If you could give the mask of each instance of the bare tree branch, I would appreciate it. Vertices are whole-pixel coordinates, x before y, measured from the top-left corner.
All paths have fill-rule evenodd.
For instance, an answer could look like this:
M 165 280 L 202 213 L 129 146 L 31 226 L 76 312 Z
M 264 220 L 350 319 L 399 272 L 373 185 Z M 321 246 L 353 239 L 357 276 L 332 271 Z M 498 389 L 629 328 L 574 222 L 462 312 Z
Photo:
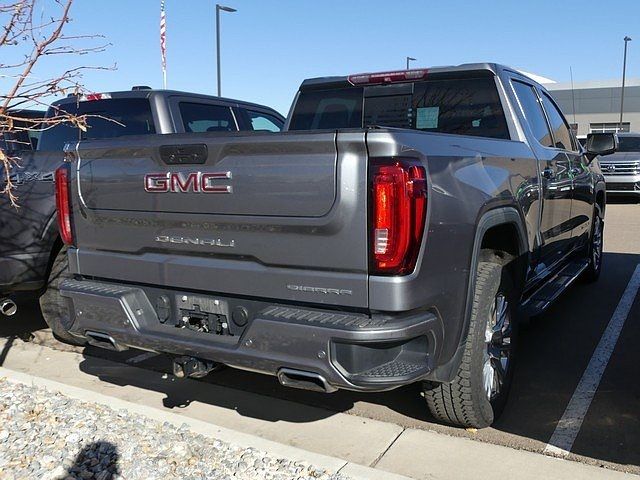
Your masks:
M 82 74 L 88 70 L 99 70 L 114 69 L 115 67 L 78 66 L 65 69 L 51 75 L 39 76 L 37 71 L 45 59 L 67 55 L 80 57 L 88 54 L 102 52 L 110 45 L 105 42 L 96 44 L 95 40 L 105 40 L 101 35 L 66 34 L 64 30 L 71 20 L 70 15 L 73 0 L 0 0 L 0 83 L 5 85 L 0 93 L 0 196 L 6 195 L 12 205 L 18 206 L 12 172 L 20 168 L 19 145 L 25 144 L 25 133 L 46 131 L 60 124 L 68 124 L 86 132 L 88 119 L 93 116 L 75 115 L 60 109 L 51 109 L 51 102 L 54 97 L 72 94 L 79 96 L 88 92 L 82 85 Z M 21 114 L 22 109 L 50 110 L 49 116 L 41 115 L 37 118 Z

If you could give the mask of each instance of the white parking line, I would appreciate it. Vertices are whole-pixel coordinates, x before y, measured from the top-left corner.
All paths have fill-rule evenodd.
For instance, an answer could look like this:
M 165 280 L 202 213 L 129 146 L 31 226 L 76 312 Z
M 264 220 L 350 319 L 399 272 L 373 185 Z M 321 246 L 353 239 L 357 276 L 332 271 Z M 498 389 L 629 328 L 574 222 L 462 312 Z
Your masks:
M 613 314 L 567 407 L 552 436 L 544 450 L 545 454 L 564 457 L 568 456 L 582 425 L 585 416 L 595 395 L 604 372 L 617 342 L 640 286 L 640 264 L 638 264 Z
M 127 363 L 132 364 L 136 364 L 142 362 L 146 360 L 154 357 L 158 355 L 157 353 L 153 352 L 147 352 L 131 358 L 126 361 Z

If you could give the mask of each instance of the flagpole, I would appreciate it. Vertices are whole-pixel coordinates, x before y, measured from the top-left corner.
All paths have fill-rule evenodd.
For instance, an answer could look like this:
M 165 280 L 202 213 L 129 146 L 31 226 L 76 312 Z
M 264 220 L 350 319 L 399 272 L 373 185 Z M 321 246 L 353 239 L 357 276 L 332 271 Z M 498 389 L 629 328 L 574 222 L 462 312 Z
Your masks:
M 160 40 L 161 56 L 161 60 L 163 79 L 163 89 L 167 90 L 167 79 L 166 56 L 166 19 L 165 4 L 165 0 L 161 0 L 160 30 Z

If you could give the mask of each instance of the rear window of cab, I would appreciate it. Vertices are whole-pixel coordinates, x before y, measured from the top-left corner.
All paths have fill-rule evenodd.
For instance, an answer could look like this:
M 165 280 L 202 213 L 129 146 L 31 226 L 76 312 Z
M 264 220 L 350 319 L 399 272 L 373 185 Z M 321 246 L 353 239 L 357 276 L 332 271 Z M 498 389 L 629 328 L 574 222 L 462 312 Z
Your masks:
M 398 94 L 398 88 L 388 88 L 389 94 L 385 94 L 385 86 L 346 87 L 323 90 L 304 90 L 300 92 L 291 119 L 289 130 L 306 130 L 352 128 L 361 128 L 373 126 L 405 128 L 423 131 L 506 139 L 511 137 L 493 76 L 479 78 L 430 80 L 415 82 Z
M 50 151 L 62 150 L 65 143 L 82 140 L 112 138 L 127 135 L 142 135 L 156 133 L 155 126 L 149 100 L 145 98 L 122 98 L 110 99 L 72 102 L 50 108 L 47 117 L 52 117 L 63 112 L 75 115 L 87 115 L 87 130 L 83 131 L 69 123 L 61 123 L 43 132 L 38 149 Z

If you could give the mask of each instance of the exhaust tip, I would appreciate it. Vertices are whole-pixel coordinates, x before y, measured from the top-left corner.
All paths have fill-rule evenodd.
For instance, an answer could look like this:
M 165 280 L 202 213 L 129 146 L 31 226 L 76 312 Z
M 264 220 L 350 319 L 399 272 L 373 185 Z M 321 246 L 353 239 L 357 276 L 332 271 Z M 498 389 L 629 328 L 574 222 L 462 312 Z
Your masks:
M 0 302 L 0 313 L 1 313 L 6 316 L 13 316 L 17 311 L 17 306 L 15 302 L 13 300 L 9 299 L 5 299 Z
M 105 333 L 93 331 L 86 331 L 85 335 L 89 344 L 97 347 L 115 351 L 121 351 L 125 349 L 119 347 L 115 340 L 109 335 Z
M 281 368 L 277 373 L 277 377 L 280 383 L 284 386 L 306 390 L 327 393 L 335 392 L 337 388 L 329 384 L 323 376 L 315 373 L 285 368 Z

